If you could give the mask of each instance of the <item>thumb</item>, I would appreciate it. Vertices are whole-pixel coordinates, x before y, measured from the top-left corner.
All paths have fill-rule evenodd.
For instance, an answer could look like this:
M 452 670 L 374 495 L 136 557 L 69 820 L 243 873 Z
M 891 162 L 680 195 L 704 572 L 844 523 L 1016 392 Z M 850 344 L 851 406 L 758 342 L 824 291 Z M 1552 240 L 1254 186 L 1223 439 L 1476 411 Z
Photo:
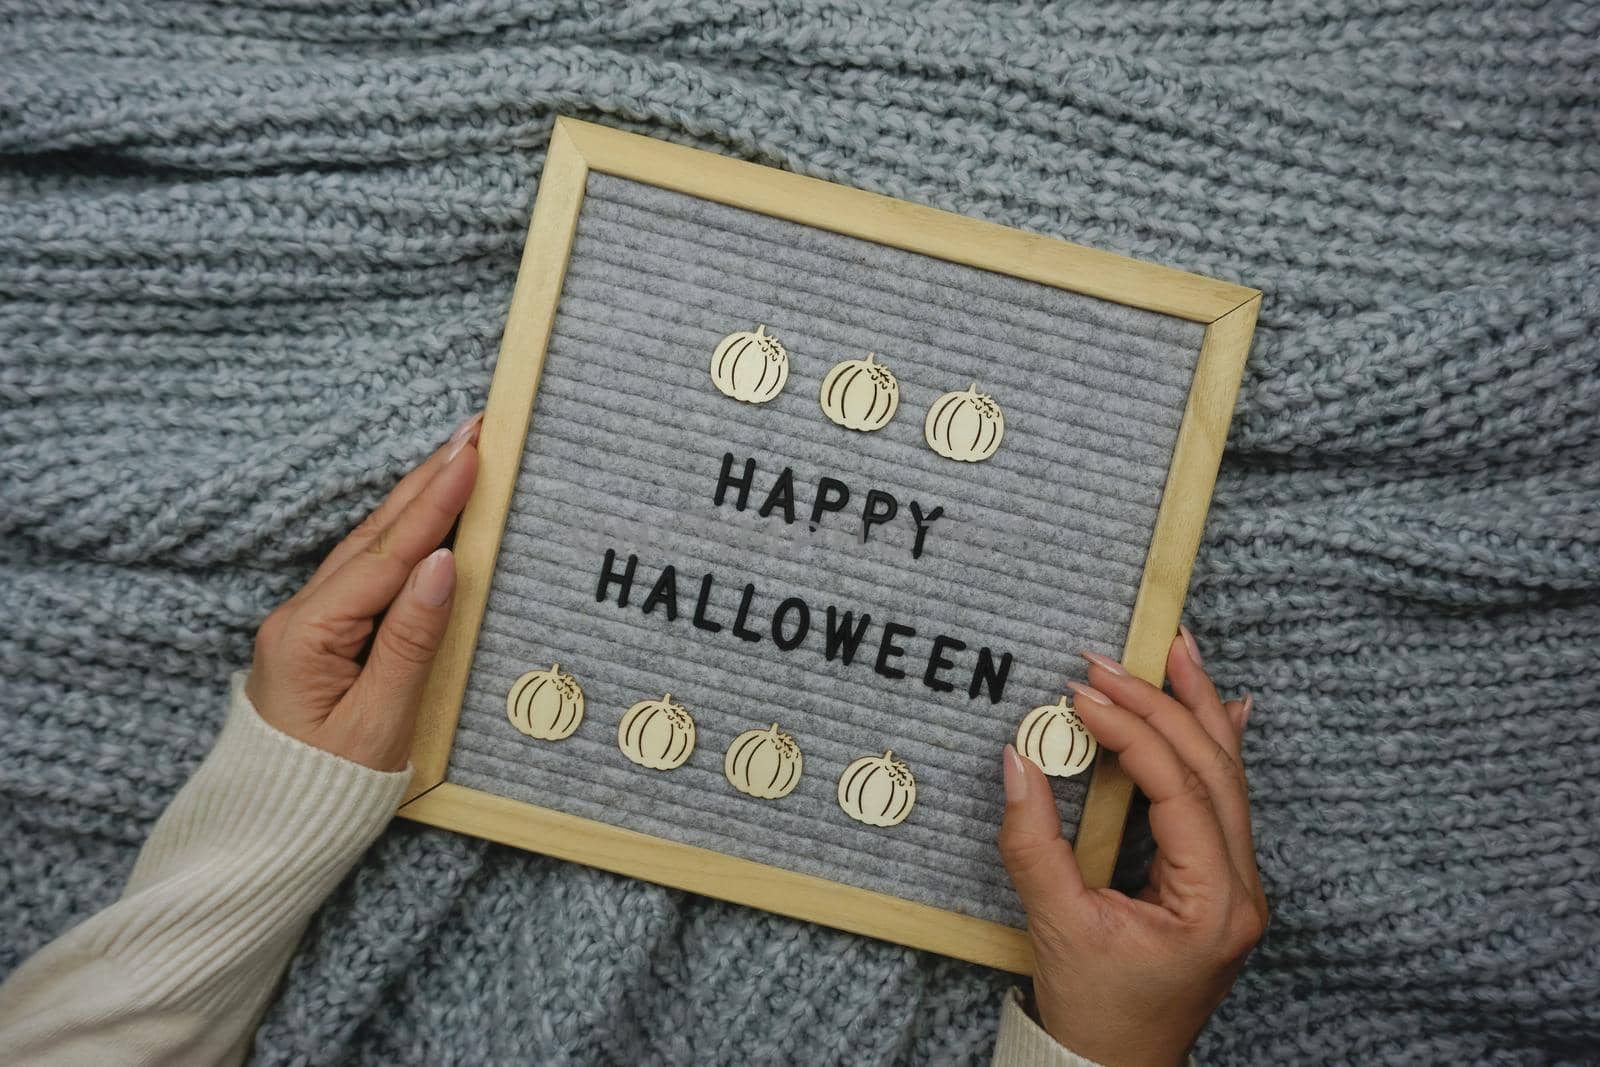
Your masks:
M 346 713 L 355 715 L 361 753 L 349 757 L 383 771 L 404 769 L 423 688 L 449 620 L 455 583 L 455 565 L 451 550 L 442 547 L 417 563 L 383 618 L 364 668 L 344 702 Z
M 1011 744 L 1004 747 L 1004 775 L 1007 800 L 998 839 L 1000 855 L 1033 925 L 1063 929 L 1077 899 L 1087 892 L 1071 846 L 1061 835 L 1061 824 L 1052 790 L 1043 772 L 1030 761 L 1022 758 Z

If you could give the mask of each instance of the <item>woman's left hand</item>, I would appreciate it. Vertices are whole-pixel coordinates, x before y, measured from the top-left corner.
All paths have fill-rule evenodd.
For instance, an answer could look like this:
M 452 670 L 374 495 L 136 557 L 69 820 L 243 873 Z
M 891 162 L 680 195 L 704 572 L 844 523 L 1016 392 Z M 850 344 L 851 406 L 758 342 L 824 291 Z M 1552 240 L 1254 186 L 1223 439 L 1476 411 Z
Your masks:
M 247 693 L 262 719 L 282 732 L 328 752 L 381 771 L 404 770 L 423 685 L 449 619 L 455 582 L 454 558 L 448 549 L 438 548 L 469 498 L 477 472 L 477 439 L 481 417 L 473 417 L 425 463 L 405 477 L 378 508 L 330 554 L 302 589 L 268 616 L 258 631 Z

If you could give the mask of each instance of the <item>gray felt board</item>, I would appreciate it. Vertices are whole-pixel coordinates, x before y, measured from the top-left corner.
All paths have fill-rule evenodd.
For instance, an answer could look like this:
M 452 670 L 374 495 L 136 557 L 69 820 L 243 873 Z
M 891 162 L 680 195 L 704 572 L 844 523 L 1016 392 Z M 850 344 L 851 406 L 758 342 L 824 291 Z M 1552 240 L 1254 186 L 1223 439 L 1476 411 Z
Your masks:
M 452 753 L 448 781 L 587 818 L 1015 926 L 1024 921 L 994 847 L 1001 807 L 1000 752 L 1029 708 L 1058 699 L 1066 679 L 1083 676 L 1079 648 L 1120 654 L 1202 335 L 1194 324 L 596 173 L 590 175 Z M 1006 436 L 996 456 L 978 464 L 943 459 L 925 444 L 922 418 L 938 395 L 976 383 L 1004 409 Z M 901 384 L 900 410 L 885 429 L 867 434 L 832 425 L 819 407 L 820 381 L 834 364 L 872 351 Z M 789 349 L 790 375 L 783 393 L 765 405 L 741 404 L 713 388 L 709 358 L 722 337 L 763 324 Z M 509 725 L 504 700 L 516 677 L 558 661 L 585 690 L 586 717 L 574 736 L 555 744 L 526 738 Z M 788 798 L 766 802 L 739 793 L 723 778 L 723 753 L 736 734 L 777 721 L 803 748 L 804 778 Z M 914 770 L 919 797 L 902 825 L 876 829 L 849 819 L 837 803 L 837 781 L 850 760 L 890 749 Z M 633 765 L 619 750 L 615 731 L 627 707 L 670 691 L 696 718 L 697 748 L 682 768 L 663 773 Z M 854 662 L 825 659 L 820 629 L 827 605 L 873 618 Z M 807 601 L 814 625 L 801 647 L 781 652 L 766 633 L 776 604 L 794 595 Z M 627 607 L 595 598 L 606 550 L 639 560 Z M 999 702 L 968 693 L 977 648 L 1014 657 Z M 943 633 L 967 644 L 946 673 L 955 690 L 938 693 L 923 683 L 932 638 Z M 713 503 L 724 454 L 757 463 L 748 508 L 738 511 L 736 490 Z M 851 504 L 810 530 L 810 508 L 822 475 L 846 483 Z M 783 468 L 793 468 L 798 522 L 756 511 Z M 863 541 L 860 505 L 872 488 L 894 495 L 900 514 Z M 679 617 L 639 608 L 666 564 L 678 572 Z M 902 679 L 874 671 L 884 622 L 916 629 L 900 642 Z M 1088 774 L 1053 783 L 1068 831 L 1077 825 Z M 915 559 L 910 502 L 944 509 Z M 747 583 L 756 586 L 747 624 L 762 640 L 736 639 L 730 629 Z M 706 612 L 720 633 L 692 625 L 702 575 L 714 576 Z

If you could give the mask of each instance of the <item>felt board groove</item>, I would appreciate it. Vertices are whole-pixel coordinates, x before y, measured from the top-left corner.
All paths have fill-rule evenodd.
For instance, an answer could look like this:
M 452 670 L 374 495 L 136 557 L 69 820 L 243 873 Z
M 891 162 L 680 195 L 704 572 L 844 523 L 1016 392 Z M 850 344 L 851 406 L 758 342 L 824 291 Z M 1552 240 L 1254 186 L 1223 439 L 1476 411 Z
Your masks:
M 726 243 L 700 242 L 712 247 L 727 248 L 734 255 L 762 250 L 786 267 L 810 263 L 821 277 L 834 277 L 827 268 L 837 263 L 837 233 L 788 224 L 782 229 L 769 228 L 771 218 L 600 173 L 591 177 L 584 210 L 597 219 L 606 219 L 615 208 L 629 213 L 634 228 L 664 237 L 693 241 L 698 227 L 742 238 L 742 244 L 730 248 Z M 901 251 L 858 241 L 853 254 L 873 267 L 875 287 L 889 296 L 897 291 L 882 282 L 905 279 L 924 295 L 967 298 L 989 303 L 1000 312 L 970 323 L 974 327 L 1006 321 L 1007 309 L 1048 309 L 1056 323 L 1078 321 L 1117 330 L 1120 336 L 1159 339 L 1182 345 L 1197 336 L 1196 324 L 1182 319 L 1143 311 L 1121 304 L 1085 298 L 1068 306 L 1056 300 L 1062 290 L 1044 286 L 1006 291 L 1004 299 L 970 289 L 972 268 L 923 256 L 915 264 Z M 681 225 L 665 227 L 663 218 Z
M 1017 927 L 1024 921 L 993 845 L 1001 805 L 998 753 L 1030 708 L 1055 701 L 1068 677 L 1082 677 L 1078 648 L 1117 654 L 1125 637 L 1204 326 L 734 208 L 604 174 L 590 172 L 446 771 L 449 782 L 617 826 Z M 999 453 L 978 465 L 935 456 L 923 439 L 922 416 L 937 397 L 975 381 L 1002 405 L 1008 429 Z M 819 383 L 836 362 L 876 351 L 901 384 L 900 410 L 884 429 L 863 434 L 833 426 L 818 407 Z M 722 397 L 709 380 L 710 353 L 723 336 L 763 323 L 790 351 L 790 376 L 783 393 L 760 407 Z M 558 662 L 585 687 L 585 720 L 573 737 L 552 744 L 523 737 L 506 722 L 505 693 L 516 676 Z M 806 767 L 795 792 L 775 802 L 737 793 L 722 776 L 722 753 L 737 734 L 776 721 L 800 743 Z M 834 793 L 849 762 L 891 748 L 917 775 L 917 807 L 901 826 L 874 829 L 847 818 Z M 632 703 L 670 692 L 694 714 L 698 742 L 684 766 L 664 772 L 634 766 L 616 745 L 616 727 Z M 820 634 L 826 605 L 874 618 L 852 665 L 823 658 Z M 979 645 L 1016 656 L 1000 703 L 968 698 L 965 682 Z M 766 629 L 773 607 L 791 595 L 810 605 L 812 631 L 797 650 L 779 651 Z M 712 500 L 724 453 L 759 464 L 746 512 Z M 628 607 L 594 598 L 605 549 L 639 557 Z M 966 640 L 943 694 L 920 681 L 933 634 Z M 872 670 L 884 621 L 915 626 L 895 680 Z M 852 506 L 807 530 L 816 480 L 825 474 L 849 485 Z M 755 513 L 782 468 L 794 469 L 797 523 Z M 900 514 L 861 542 L 859 505 L 870 488 L 894 493 Z M 678 618 L 639 608 L 664 564 L 678 570 Z M 1053 781 L 1063 821 L 1075 827 L 1089 779 Z M 909 501 L 946 508 L 915 559 Z M 707 608 L 725 629 L 710 635 L 691 626 L 702 573 L 715 576 Z M 760 643 L 740 642 L 729 631 L 747 581 Z
M 1036 328 L 979 333 L 954 329 L 942 334 L 940 352 L 958 358 L 982 360 L 987 347 L 1003 344 L 1015 350 L 1030 371 L 1037 371 L 1070 354 L 1072 366 L 1054 369 L 1066 381 L 1077 379 L 1104 386 L 1115 384 L 1119 390 L 1104 397 L 1107 401 L 1137 403 L 1144 398 L 1121 392 L 1130 383 L 1137 382 L 1140 389 L 1154 392 L 1149 402 L 1162 409 L 1185 400 L 1186 386 L 1170 377 L 1124 372 L 1123 361 L 1131 359 L 1135 368 L 1168 358 L 1189 346 L 1152 342 L 1137 349 L 1097 349 L 1084 338 L 1066 336 L 1052 337 L 1047 331 Z M 889 313 L 854 316 L 846 314 L 850 309 L 849 295 L 836 292 L 801 295 L 793 288 L 805 277 L 785 275 L 768 284 L 786 286 L 783 294 L 759 305 L 744 305 L 749 311 L 804 313 L 804 308 L 828 299 L 831 315 L 827 324 L 818 323 L 817 343 L 848 345 L 862 328 L 908 344 L 920 343 L 927 326 Z M 656 279 L 651 285 L 661 287 L 662 294 L 633 294 L 651 313 L 636 319 L 692 331 L 703 329 L 703 309 L 683 304 L 683 299 L 704 300 L 707 294 L 686 279 L 693 272 L 683 271 L 684 281 Z M 595 261 L 572 267 L 570 277 L 601 287 L 623 288 L 640 277 L 652 278 L 655 272 L 638 269 L 635 261 L 617 257 L 609 250 L 596 253 Z M 739 310 L 740 293 L 729 293 L 718 306 L 725 315 L 728 307 Z M 981 301 L 964 302 L 974 314 L 983 311 Z M 627 313 L 628 309 L 606 308 L 606 314 Z M 1009 366 L 995 366 L 997 373 L 1008 374 Z M 663 258 L 662 267 L 673 261 Z
M 1063 315 L 1057 306 L 1050 315 L 1010 300 L 1003 301 L 946 286 L 921 285 L 898 292 L 882 284 L 897 277 L 892 261 L 876 260 L 870 302 L 859 299 L 861 291 L 842 285 L 824 262 L 818 267 L 805 258 L 796 258 L 785 244 L 769 243 L 767 255 L 751 255 L 695 243 L 676 232 L 652 232 L 630 221 L 614 223 L 604 218 L 603 207 L 596 208 L 600 214 L 588 232 L 606 243 L 594 262 L 629 266 L 637 262 L 645 272 L 668 263 L 675 264 L 675 275 L 708 297 L 737 296 L 765 283 L 785 286 L 773 306 L 799 308 L 820 298 L 837 301 L 833 316 L 841 325 L 855 325 L 887 318 L 894 326 L 915 332 L 927 326 L 916 314 L 916 307 L 962 298 L 987 318 L 952 331 L 952 336 L 996 340 L 1014 339 L 1018 333 L 1034 333 L 1058 341 L 1094 341 L 1097 333 L 1113 326 L 1098 316 Z M 1107 351 L 1149 355 L 1152 348 L 1187 345 L 1194 324 L 1178 324 L 1175 329 L 1149 333 L 1131 332 L 1106 338 Z M 740 271 L 738 276 L 714 276 L 701 261 L 711 255 Z M 1139 377 L 1174 383 L 1182 379 L 1165 367 L 1140 368 Z M 1127 325 L 1127 314 L 1144 317 L 1145 313 L 1108 304 L 1116 310 L 1115 319 Z M 646 237 L 654 239 L 657 247 L 646 249 L 639 246 Z

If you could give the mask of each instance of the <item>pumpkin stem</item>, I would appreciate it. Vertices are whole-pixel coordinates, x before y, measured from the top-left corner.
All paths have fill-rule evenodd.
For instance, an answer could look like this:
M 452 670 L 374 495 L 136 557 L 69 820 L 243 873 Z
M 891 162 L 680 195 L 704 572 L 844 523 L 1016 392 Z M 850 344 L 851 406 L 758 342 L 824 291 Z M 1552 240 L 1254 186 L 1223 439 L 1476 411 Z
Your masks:
M 1059 698 L 1057 707 L 1064 708 L 1068 708 L 1068 698 L 1064 695 Z
M 884 756 L 885 761 L 890 761 L 892 758 L 892 750 L 886 750 Z
M 558 673 L 560 668 L 559 667 L 559 663 L 552 663 L 551 673 Z
M 969 385 L 968 392 L 972 394 L 976 395 L 977 391 L 975 381 Z
M 771 726 L 769 733 L 776 736 L 778 732 L 778 723 L 774 722 Z
M 869 352 L 869 353 L 865 360 L 866 363 L 870 364 L 874 362 L 875 352 Z
M 670 704 L 671 700 L 670 693 L 664 693 L 662 704 Z
M 764 334 L 765 327 L 764 324 L 759 324 L 756 333 L 759 336 L 765 335 Z

